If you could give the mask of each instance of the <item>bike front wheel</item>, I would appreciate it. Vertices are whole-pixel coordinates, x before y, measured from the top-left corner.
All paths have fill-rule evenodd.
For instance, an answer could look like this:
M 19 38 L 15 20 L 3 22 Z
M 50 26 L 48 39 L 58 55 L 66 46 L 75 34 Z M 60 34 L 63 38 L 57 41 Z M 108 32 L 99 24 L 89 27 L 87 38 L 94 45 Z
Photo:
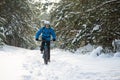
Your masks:
M 46 49 L 48 48 L 44 49 L 44 55 L 43 53 L 44 63 L 47 64 L 48 64 L 48 49 Z

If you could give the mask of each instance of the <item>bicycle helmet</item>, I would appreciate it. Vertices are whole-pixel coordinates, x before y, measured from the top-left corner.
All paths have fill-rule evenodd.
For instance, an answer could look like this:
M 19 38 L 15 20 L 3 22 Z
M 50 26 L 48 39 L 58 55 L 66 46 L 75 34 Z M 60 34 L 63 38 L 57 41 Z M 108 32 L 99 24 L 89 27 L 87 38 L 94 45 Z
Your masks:
M 46 25 L 50 25 L 50 22 L 48 21 L 44 21 L 45 26 Z

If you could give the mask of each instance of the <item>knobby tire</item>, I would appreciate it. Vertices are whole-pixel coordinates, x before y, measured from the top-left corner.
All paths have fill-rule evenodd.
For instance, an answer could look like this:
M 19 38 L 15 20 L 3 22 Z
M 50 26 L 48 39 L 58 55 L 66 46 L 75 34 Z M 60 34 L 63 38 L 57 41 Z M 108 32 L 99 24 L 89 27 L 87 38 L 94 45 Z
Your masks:
M 48 48 L 45 48 L 44 51 L 44 63 L 47 64 L 48 64 Z

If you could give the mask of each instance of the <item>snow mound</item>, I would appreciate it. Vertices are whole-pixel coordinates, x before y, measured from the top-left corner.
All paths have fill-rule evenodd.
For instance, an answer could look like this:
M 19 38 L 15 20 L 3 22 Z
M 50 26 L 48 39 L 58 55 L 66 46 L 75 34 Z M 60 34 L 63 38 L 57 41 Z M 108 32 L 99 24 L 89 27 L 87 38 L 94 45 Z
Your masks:
M 116 52 L 114 55 L 114 57 L 120 57 L 120 52 Z
M 90 55 L 95 57 L 100 55 L 103 48 L 100 46 L 98 47 L 92 51 Z
M 113 48 L 114 46 L 114 51 L 119 51 L 120 53 L 120 40 L 119 39 L 115 39 L 112 43 Z
M 78 49 L 75 53 L 78 54 L 82 54 L 80 53 L 85 54 L 91 52 L 94 50 L 94 46 L 93 46 L 90 44 L 87 45 Z

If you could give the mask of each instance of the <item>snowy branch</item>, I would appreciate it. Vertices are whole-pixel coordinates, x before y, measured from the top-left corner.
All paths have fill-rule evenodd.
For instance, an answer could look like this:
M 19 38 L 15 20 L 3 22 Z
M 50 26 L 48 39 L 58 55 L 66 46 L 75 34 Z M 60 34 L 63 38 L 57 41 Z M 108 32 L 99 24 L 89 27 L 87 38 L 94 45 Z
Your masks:
M 115 2 L 120 0 L 111 0 L 109 1 L 104 2 L 96 7 L 92 8 L 93 9 L 89 9 L 85 12 L 90 12 L 102 7 L 103 6 L 110 3 Z

